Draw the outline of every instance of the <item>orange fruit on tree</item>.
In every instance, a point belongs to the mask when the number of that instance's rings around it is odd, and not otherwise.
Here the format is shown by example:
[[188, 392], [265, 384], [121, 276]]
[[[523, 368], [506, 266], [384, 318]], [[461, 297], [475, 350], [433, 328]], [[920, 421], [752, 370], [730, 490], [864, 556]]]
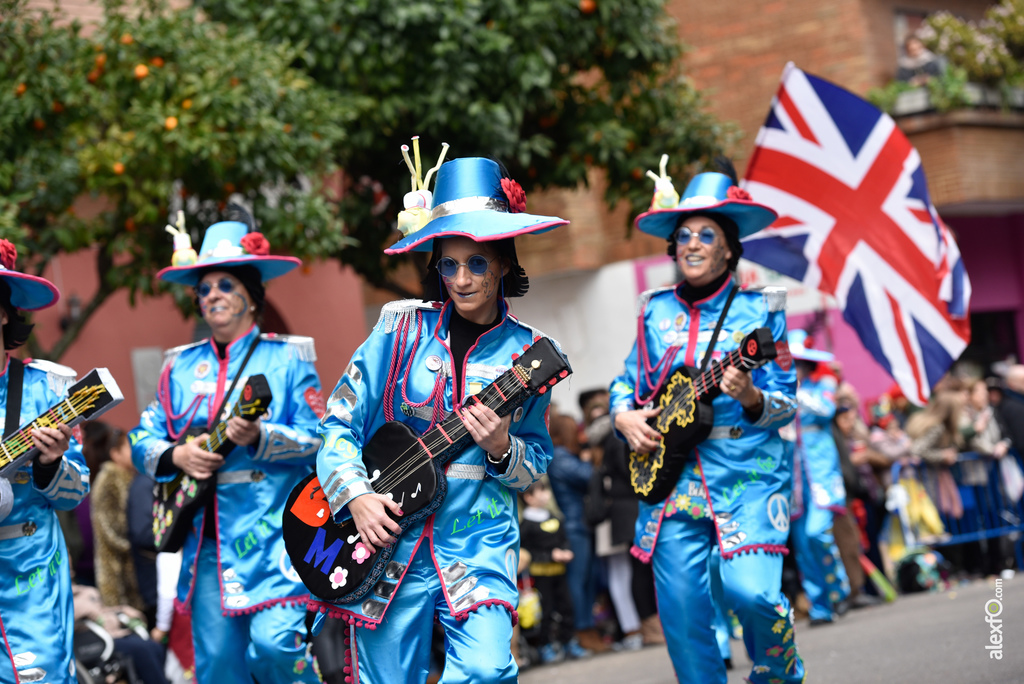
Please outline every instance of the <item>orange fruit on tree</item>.
[[150, 62], [153, 66], [159, 68], [164, 66], [165, 62], [162, 57], [157, 56], [152, 58]]
[[579, 5], [580, 11], [584, 14], [592, 14], [596, 9], [597, 5], [596, 0], [580, 0]]
[[238, 78], [233, 76], [230, 80], [230, 84], [233, 88], [238, 86], [240, 82]]
[[224, 191], [228, 194], [231, 194], [235, 192], [236, 186], [230, 182], [226, 182], [223, 187]]
[[134, 39], [130, 33], [125, 33], [120, 37], [120, 42], [125, 45], [129, 45], [133, 43]]
[[33, 127], [37, 130], [41, 131], [45, 129], [47, 123], [43, 119], [37, 118], [33, 122]]
[[144, 64], [138, 64], [134, 69], [134, 75], [136, 79], [140, 80], [145, 78], [149, 73], [149, 68]]
[[290, 133], [292, 130], [293, 126], [289, 123], [290, 124], [285, 124], [283, 127], [283, 131], [286, 133]]
[[123, 174], [125, 170], [125, 165], [121, 162], [114, 163], [112, 168], [114, 173], [117, 175]]
[[181, 105], [183, 109], [187, 110], [191, 109], [192, 105], [192, 100], [190, 99], [186, 99], [184, 100], [183, 100]]
[[168, 116], [165, 120], [165, 126], [166, 130], [171, 131], [175, 129], [178, 125], [178, 121], [177, 117], [173, 116]]
[[89, 83], [94, 83], [98, 80], [101, 75], [100, 69], [94, 69], [88, 74], [87, 79]]
[[102, 54], [97, 55], [95, 59], [95, 63], [97, 68], [103, 68], [107, 60], [107, 57], [105, 53], [100, 53]]
[[129, 232], [135, 232], [136, 228], [136, 224], [133, 218], [130, 217], [125, 220], [125, 229]]
[[24, 94], [27, 90], [27, 85], [24, 83], [19, 83], [16, 87], [15, 92], [18, 97]]
[[58, 101], [54, 101], [52, 105], [52, 111], [55, 113], [62, 113], [65, 109], [63, 104]]

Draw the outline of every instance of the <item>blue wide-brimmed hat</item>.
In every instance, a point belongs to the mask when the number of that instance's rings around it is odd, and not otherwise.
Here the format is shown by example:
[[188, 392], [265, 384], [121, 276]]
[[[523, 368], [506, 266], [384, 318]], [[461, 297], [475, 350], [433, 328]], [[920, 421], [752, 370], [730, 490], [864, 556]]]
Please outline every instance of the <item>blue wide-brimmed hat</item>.
[[800, 329], [789, 331], [787, 339], [790, 353], [793, 358], [798, 359], [815, 362], [830, 362], [834, 360], [834, 354], [826, 351], [812, 348], [808, 345], [810, 337], [806, 331]]
[[671, 238], [679, 221], [688, 215], [697, 215], [711, 212], [727, 216], [735, 222], [739, 229], [739, 238], [743, 239], [771, 225], [777, 217], [776, 212], [766, 206], [752, 201], [748, 193], [735, 185], [728, 175], [715, 172], [705, 172], [697, 175], [691, 180], [677, 205], [665, 207], [663, 197], [674, 198], [675, 192], [671, 187], [671, 182], [664, 174], [657, 186], [651, 209], [637, 217], [635, 224], [638, 229], [646, 233], [666, 239]]
[[384, 251], [390, 255], [412, 251], [430, 252], [434, 238], [461, 236], [480, 242], [499, 240], [525, 234], [545, 232], [569, 222], [559, 217], [533, 215], [525, 213], [525, 193], [516, 181], [503, 177], [496, 161], [484, 158], [462, 158], [443, 163], [438, 171], [429, 217], [424, 226], [408, 234]]
[[300, 260], [294, 257], [271, 255], [269, 251], [269, 243], [261, 233], [251, 231], [245, 223], [233, 221], [215, 223], [207, 228], [199, 255], [192, 250], [189, 235], [183, 231], [183, 220], [179, 219], [178, 231], [169, 225], [168, 230], [174, 234], [175, 251], [172, 257], [172, 266], [159, 271], [157, 276], [166, 281], [193, 286], [198, 283], [201, 273], [213, 267], [227, 268], [241, 266], [252, 266], [260, 272], [261, 280], [265, 282], [290, 272], [301, 264]]
[[14, 270], [17, 256], [16, 248], [11, 242], [5, 239], [0, 239], [0, 278], [6, 282], [11, 291], [11, 303], [14, 308], [24, 311], [34, 311], [49, 307], [59, 301], [60, 293], [56, 286], [46, 279]]

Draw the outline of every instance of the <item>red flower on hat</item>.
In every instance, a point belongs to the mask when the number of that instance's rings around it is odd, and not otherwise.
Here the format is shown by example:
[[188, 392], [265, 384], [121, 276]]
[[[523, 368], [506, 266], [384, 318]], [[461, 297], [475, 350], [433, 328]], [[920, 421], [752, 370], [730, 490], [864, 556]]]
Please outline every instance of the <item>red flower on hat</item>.
[[247, 254], [258, 256], [265, 256], [269, 254], [270, 246], [269, 242], [260, 232], [251, 232], [242, 237], [240, 241], [242, 247]]
[[734, 200], [740, 200], [749, 201], [752, 199], [749, 192], [737, 186], [729, 186], [727, 193], [727, 198]]
[[17, 250], [14, 244], [6, 239], [0, 239], [0, 262], [7, 270], [14, 270], [17, 256]]
[[524, 191], [518, 182], [510, 178], [501, 178], [501, 184], [502, 188], [508, 200], [509, 206], [510, 213], [520, 213], [526, 210], [526, 197]]

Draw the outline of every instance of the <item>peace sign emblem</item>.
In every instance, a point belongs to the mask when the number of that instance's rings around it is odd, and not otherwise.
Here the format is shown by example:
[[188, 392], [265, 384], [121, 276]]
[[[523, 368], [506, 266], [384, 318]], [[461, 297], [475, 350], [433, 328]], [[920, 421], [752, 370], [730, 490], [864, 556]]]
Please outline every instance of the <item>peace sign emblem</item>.
[[767, 510], [768, 518], [772, 526], [777, 530], [781, 532], [788, 532], [790, 526], [789, 509], [789, 505], [787, 497], [782, 494], [776, 493], [769, 498], [767, 504]]

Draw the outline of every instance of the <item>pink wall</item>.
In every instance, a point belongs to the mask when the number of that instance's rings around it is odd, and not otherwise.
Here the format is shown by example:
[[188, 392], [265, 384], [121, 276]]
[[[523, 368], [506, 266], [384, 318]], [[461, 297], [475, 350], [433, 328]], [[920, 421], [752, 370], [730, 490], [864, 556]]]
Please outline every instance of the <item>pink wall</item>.
[[[351, 355], [366, 335], [361, 282], [351, 270], [333, 261], [320, 263], [308, 269], [301, 268], [268, 284], [267, 297], [279, 312], [292, 333], [313, 336], [316, 340], [318, 359], [317, 366], [325, 392], [329, 393], [342, 373]], [[118, 293], [107, 301], [88, 322], [75, 343], [59, 361], [82, 374], [94, 367], [105, 366], [110, 369], [125, 396], [125, 401], [102, 418], [124, 429], [134, 427], [139, 419], [131, 361], [131, 349], [139, 347], [171, 347], [192, 342], [194, 320], [184, 320], [168, 296], [140, 299], [132, 309], [125, 293]], [[59, 320], [68, 313], [67, 303], [73, 293], [86, 302], [97, 285], [92, 251], [60, 257], [45, 275], [61, 288], [62, 297], [57, 305], [34, 315], [37, 334], [44, 348], [50, 348], [60, 335]]]

